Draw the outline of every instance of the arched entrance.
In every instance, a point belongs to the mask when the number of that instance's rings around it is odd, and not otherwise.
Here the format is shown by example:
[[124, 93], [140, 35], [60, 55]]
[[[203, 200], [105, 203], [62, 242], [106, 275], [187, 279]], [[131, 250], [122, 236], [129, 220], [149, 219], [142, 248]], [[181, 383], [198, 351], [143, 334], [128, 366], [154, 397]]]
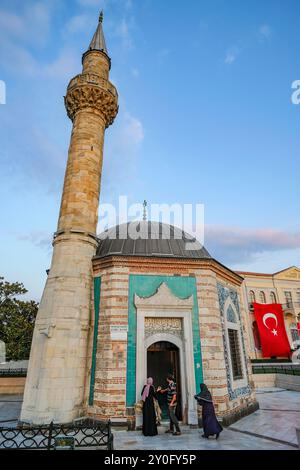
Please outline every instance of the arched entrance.
[[[167, 375], [171, 373], [175, 377], [175, 381], [177, 385], [177, 401], [178, 403], [176, 413], [178, 419], [182, 420], [182, 403], [181, 384], [180, 361], [180, 350], [176, 345], [168, 341], [159, 341], [150, 345], [147, 350], [147, 377], [153, 377], [155, 389], [160, 385], [163, 389], [167, 387], [167, 383], [166, 379]], [[162, 412], [162, 420], [168, 419], [167, 394], [158, 394], [158, 399]]]
[[[198, 423], [197, 406], [194, 397], [196, 390], [196, 379], [201, 375], [201, 361], [196, 348], [200, 351], [200, 337], [196, 338], [194, 334], [198, 321], [193, 312], [194, 301], [193, 296], [183, 299], [177, 298], [170, 290], [166, 284], [162, 283], [155, 294], [149, 297], [140, 297], [135, 295], [134, 302], [136, 309], [136, 324], [135, 331], [136, 337], [135, 364], [129, 363], [132, 371], [136, 371], [135, 384], [135, 402], [140, 401], [141, 391], [149, 374], [158, 376], [157, 366], [153, 365], [155, 361], [151, 363], [151, 358], [148, 369], [148, 355], [153, 352], [158, 358], [159, 351], [156, 349], [162, 349], [165, 356], [164, 379], [168, 373], [175, 371], [178, 376], [180, 391], [181, 412], [184, 423], [194, 425]], [[136, 413], [136, 427], [141, 426], [141, 417]], [[158, 343], [155, 347], [156, 351], [150, 350]], [[168, 356], [170, 361], [168, 366], [167, 360]], [[127, 377], [131, 374], [129, 369]], [[165, 381], [161, 385], [167, 385]], [[154, 377], [156, 386], [157, 379]]]

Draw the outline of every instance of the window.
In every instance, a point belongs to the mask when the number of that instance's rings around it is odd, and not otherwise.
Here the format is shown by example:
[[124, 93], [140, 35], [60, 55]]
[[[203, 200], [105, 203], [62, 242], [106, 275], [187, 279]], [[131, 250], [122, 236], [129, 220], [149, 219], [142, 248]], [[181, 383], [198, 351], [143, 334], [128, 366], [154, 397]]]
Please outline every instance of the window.
[[270, 293], [271, 303], [276, 303], [276, 296], [274, 292], [273, 291]]
[[230, 351], [233, 379], [235, 380], [242, 379], [243, 377], [242, 366], [241, 362], [240, 349], [239, 343], [238, 332], [237, 330], [229, 329], [228, 330], [228, 335]]
[[252, 289], [249, 293], [250, 303], [254, 303], [255, 301], [255, 294], [253, 290]]
[[291, 323], [290, 326], [290, 331], [293, 343], [295, 341], [297, 341], [300, 339], [299, 336], [299, 335], [296, 323]]
[[266, 303], [266, 297], [264, 292], [262, 291], [260, 291], [259, 295], [260, 303]]
[[287, 307], [290, 308], [292, 307], [292, 295], [291, 291], [285, 291], [285, 296]]
[[254, 321], [252, 325], [252, 330], [254, 339], [255, 347], [257, 350], [261, 350], [261, 342], [259, 333], [258, 326], [256, 321]]

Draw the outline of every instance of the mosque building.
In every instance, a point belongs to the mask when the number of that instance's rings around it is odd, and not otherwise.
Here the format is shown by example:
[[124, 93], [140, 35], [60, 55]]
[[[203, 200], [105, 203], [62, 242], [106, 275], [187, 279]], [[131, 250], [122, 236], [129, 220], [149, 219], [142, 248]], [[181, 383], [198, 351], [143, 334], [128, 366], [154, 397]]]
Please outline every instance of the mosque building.
[[101, 14], [96, 32], [82, 59], [82, 73], [72, 78], [68, 86], [65, 101], [67, 113], [73, 124], [57, 230], [54, 236], [52, 262], [38, 312], [33, 338], [21, 416], [22, 421], [36, 424], [54, 422], [67, 423], [84, 416], [125, 424], [131, 429], [138, 427], [141, 421], [134, 405], [140, 400], [141, 389], [148, 375], [154, 377], [154, 386], [165, 385], [166, 375], [171, 372], [176, 376], [181, 418], [185, 424], [198, 425], [198, 412], [194, 395], [199, 392], [200, 383], [204, 381], [212, 393], [218, 417], [227, 425], [257, 409], [250, 359], [249, 312], [245, 307], [244, 274], [235, 272], [218, 262], [198, 242], [192, 250], [186, 248], [191, 239], [188, 234], [170, 225], [142, 219], [136, 226], [145, 237], [135, 239], [119, 235], [128, 229], [128, 224], [116, 226], [100, 236], [96, 236], [105, 129], [113, 123], [118, 111], [118, 96], [116, 88], [109, 80], [111, 61], [108, 54], [103, 33], [103, 15]]

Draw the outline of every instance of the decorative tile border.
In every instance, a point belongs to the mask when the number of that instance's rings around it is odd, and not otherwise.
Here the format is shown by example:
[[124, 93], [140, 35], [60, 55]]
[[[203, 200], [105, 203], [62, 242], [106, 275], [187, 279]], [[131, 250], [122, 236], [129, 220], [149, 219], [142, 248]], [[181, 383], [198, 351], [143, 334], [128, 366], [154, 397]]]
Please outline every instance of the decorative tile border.
[[134, 298], [136, 294], [140, 297], [150, 297], [154, 295], [162, 283], [165, 283], [174, 295], [182, 300], [193, 296], [192, 320], [194, 364], [196, 388], [197, 394], [200, 390], [200, 384], [203, 380], [202, 361], [199, 326], [199, 316], [197, 295], [196, 280], [194, 277], [182, 276], [144, 275], [129, 275], [129, 282], [128, 311], [128, 335], [127, 358], [126, 402], [126, 406], [130, 407], [134, 406], [136, 398], [136, 308], [134, 302]]
[[93, 406], [94, 396], [95, 375], [96, 369], [96, 358], [97, 350], [98, 328], [99, 323], [100, 301], [101, 277], [95, 277], [94, 280], [94, 325], [93, 344], [92, 355], [91, 374], [90, 381], [89, 402], [89, 406]]
[[225, 363], [226, 367], [226, 372], [228, 388], [229, 396], [230, 400], [233, 400], [240, 396], [249, 394], [251, 393], [251, 389], [249, 385], [242, 387], [233, 390], [232, 387], [230, 371], [229, 353], [226, 340], [225, 321], [225, 314], [224, 307], [227, 299], [229, 296], [234, 305], [238, 314], [241, 332], [242, 346], [242, 351], [244, 358], [245, 368], [248, 385], [249, 384], [249, 380], [247, 364], [247, 358], [242, 327], [241, 317], [238, 296], [237, 291], [228, 287], [225, 287], [223, 284], [217, 283], [218, 294], [219, 300], [221, 319], [224, 350]]

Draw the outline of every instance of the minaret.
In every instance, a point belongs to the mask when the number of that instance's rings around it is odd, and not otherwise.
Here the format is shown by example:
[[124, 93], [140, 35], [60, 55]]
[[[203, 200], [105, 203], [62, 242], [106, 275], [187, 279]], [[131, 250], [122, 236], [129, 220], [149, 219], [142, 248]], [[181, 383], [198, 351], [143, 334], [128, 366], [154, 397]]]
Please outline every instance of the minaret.
[[84, 395], [87, 360], [88, 337], [90, 325], [92, 282], [92, 260], [97, 244], [96, 236], [105, 129], [114, 121], [118, 111], [118, 97], [116, 89], [109, 81], [110, 60], [107, 51], [102, 27], [103, 15], [101, 11], [98, 26], [88, 49], [82, 56], [82, 73], [74, 77], [69, 83], [65, 100], [67, 114], [73, 123], [57, 231], [54, 236], [52, 262], [38, 312], [34, 332], [21, 416], [21, 421], [38, 424], [52, 422], [66, 423], [81, 415], [84, 407]]

